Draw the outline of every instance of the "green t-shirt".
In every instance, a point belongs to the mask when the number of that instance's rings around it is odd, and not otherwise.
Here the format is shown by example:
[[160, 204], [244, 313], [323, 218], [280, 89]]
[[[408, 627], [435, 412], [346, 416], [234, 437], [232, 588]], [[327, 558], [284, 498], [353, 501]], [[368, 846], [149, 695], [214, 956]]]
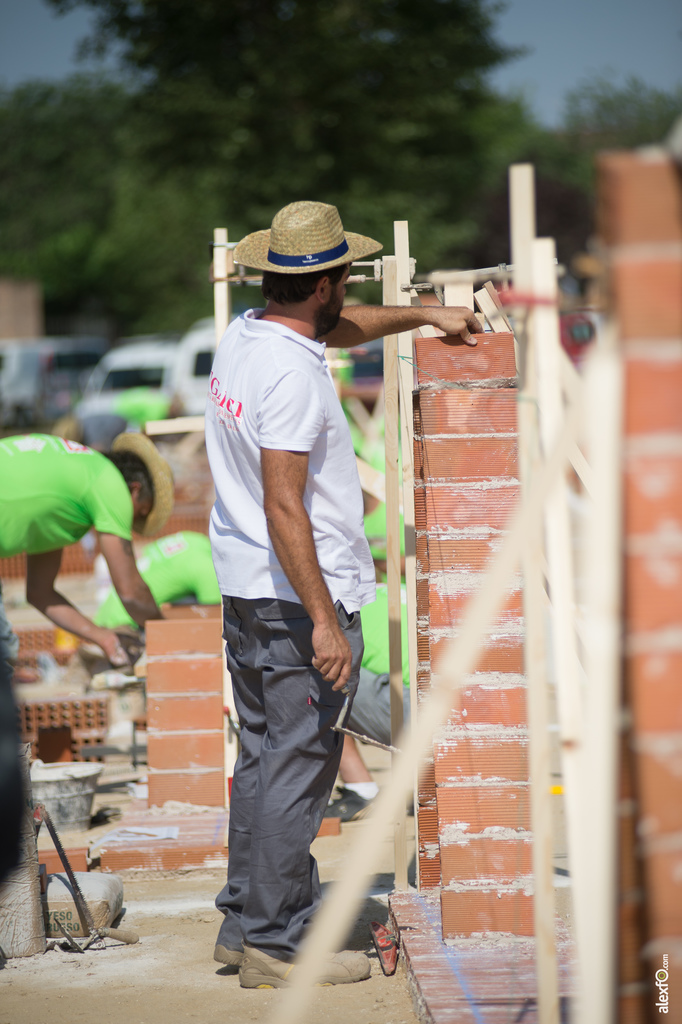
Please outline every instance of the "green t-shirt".
[[114, 412], [140, 428], [147, 422], [166, 418], [170, 409], [171, 401], [169, 396], [155, 389], [143, 387], [125, 389], [116, 400], [114, 404]]
[[[380, 502], [375, 509], [364, 516], [364, 532], [369, 544], [372, 557], [381, 560], [385, 560], [387, 556], [387, 519], [385, 503]], [[404, 522], [402, 514], [399, 516], [399, 528], [400, 553], [403, 557], [405, 553]]]
[[[196, 532], [185, 531], [162, 538], [147, 545], [137, 561], [137, 568], [150, 590], [157, 604], [174, 601], [193, 595], [199, 604], [220, 604], [221, 596], [212, 560], [209, 538]], [[126, 612], [115, 590], [111, 588], [93, 620], [99, 625], [108, 628], [135, 624]]]
[[46, 434], [31, 434], [0, 439], [0, 558], [24, 552], [34, 554], [55, 550], [78, 541], [92, 526], [100, 533], [110, 533], [125, 539], [131, 539], [133, 507], [129, 489], [120, 471], [103, 455], [75, 442]]
[[[362, 660], [362, 667], [378, 675], [387, 674], [389, 669], [388, 591], [386, 586], [380, 585], [377, 588], [377, 596], [374, 602], [361, 608], [361, 619], [365, 649]], [[409, 687], [409, 667], [406, 596], [405, 588], [401, 586], [401, 635], [403, 684]]]

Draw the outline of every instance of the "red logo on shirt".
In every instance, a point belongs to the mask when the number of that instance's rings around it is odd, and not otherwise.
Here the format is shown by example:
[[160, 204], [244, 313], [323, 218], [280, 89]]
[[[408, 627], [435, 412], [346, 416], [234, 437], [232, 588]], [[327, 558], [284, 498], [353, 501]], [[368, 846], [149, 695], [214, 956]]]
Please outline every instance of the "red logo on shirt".
[[210, 379], [209, 388], [209, 396], [214, 405], [219, 409], [223, 410], [238, 420], [241, 418], [243, 406], [242, 402], [229, 397], [226, 390], [221, 390], [220, 380], [213, 374]]

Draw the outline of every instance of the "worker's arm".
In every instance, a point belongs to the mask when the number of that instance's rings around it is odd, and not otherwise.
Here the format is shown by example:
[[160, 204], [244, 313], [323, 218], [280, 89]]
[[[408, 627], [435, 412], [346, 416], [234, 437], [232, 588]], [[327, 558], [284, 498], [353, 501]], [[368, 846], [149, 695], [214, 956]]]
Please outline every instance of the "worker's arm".
[[312, 662], [326, 680], [332, 681], [334, 690], [341, 690], [350, 677], [352, 655], [350, 646], [338, 622], [336, 612], [318, 563], [310, 519], [302, 502], [308, 474], [308, 454], [261, 448], [261, 464], [264, 494], [264, 510], [275, 553], [288, 579], [313, 622], [312, 638], [315, 655]]
[[63, 548], [53, 551], [27, 556], [26, 587], [27, 600], [43, 614], [59, 627], [100, 646], [112, 664], [118, 666], [129, 665], [129, 660], [114, 631], [97, 626], [81, 613], [61, 594], [55, 590], [54, 583], [60, 567]]
[[459, 336], [464, 344], [475, 346], [476, 342], [471, 333], [482, 333], [483, 327], [472, 311], [468, 307], [440, 306], [352, 306], [344, 307], [337, 327], [322, 339], [329, 348], [350, 348], [387, 335], [395, 334], [429, 325], [438, 328], [450, 336]]
[[127, 613], [142, 628], [148, 619], [159, 619], [163, 616], [153, 597], [149, 588], [140, 575], [136, 565], [131, 542], [113, 534], [101, 533], [99, 537], [101, 551], [107, 563], [113, 585]]

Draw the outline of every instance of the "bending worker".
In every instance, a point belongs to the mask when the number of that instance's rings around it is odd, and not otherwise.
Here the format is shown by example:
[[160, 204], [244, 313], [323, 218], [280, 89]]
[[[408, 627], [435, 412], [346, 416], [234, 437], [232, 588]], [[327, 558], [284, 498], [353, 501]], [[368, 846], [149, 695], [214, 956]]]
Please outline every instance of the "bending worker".
[[[214, 360], [206, 410], [206, 442], [217, 498], [209, 521], [213, 556], [223, 601], [224, 636], [241, 730], [241, 750], [235, 769], [230, 810], [228, 878], [215, 903], [224, 915], [214, 955], [222, 963], [238, 965], [242, 987], [283, 987], [289, 983], [297, 953], [321, 897], [317, 865], [310, 852], [332, 790], [342, 751], [342, 736], [333, 729], [347, 691], [355, 693], [363, 650], [359, 609], [375, 597], [375, 571], [363, 528], [363, 501], [349, 429], [325, 361], [325, 346], [346, 348], [431, 323], [466, 344], [475, 344], [469, 332], [482, 328], [467, 308], [354, 306], [344, 309], [345, 284], [351, 263], [381, 249], [375, 240], [344, 231], [336, 207], [316, 202], [294, 202], [277, 213], [270, 229], [247, 236], [234, 249], [235, 262], [262, 271], [266, 309], [248, 311], [229, 325]], [[342, 952], [327, 958], [322, 984], [352, 983], [370, 976], [370, 962], [361, 952]]]
[[[99, 646], [113, 665], [126, 665], [129, 660], [114, 631], [94, 624], [54, 588], [64, 547], [77, 541], [93, 526], [98, 532], [101, 551], [106, 560], [113, 584], [129, 616], [141, 628], [147, 620], [163, 616], [136, 567], [131, 541], [132, 529], [146, 536], [158, 532], [166, 522], [173, 507], [173, 481], [170, 469], [147, 436], [129, 433], [116, 437], [109, 457], [74, 442], [50, 435], [34, 434], [0, 439], [0, 558], [26, 552], [26, 599], [59, 627]], [[0, 617], [5, 617], [0, 600]]]

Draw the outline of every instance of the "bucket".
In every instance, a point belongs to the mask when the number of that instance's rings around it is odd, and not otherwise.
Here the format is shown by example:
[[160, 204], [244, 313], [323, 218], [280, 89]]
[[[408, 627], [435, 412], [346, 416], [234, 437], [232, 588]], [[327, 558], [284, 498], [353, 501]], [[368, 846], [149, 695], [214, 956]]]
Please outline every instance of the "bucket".
[[72, 831], [83, 831], [89, 829], [93, 801], [98, 779], [103, 770], [103, 765], [86, 763], [60, 763], [46, 764], [37, 760], [31, 767], [31, 783], [33, 804], [44, 804], [56, 828]]

